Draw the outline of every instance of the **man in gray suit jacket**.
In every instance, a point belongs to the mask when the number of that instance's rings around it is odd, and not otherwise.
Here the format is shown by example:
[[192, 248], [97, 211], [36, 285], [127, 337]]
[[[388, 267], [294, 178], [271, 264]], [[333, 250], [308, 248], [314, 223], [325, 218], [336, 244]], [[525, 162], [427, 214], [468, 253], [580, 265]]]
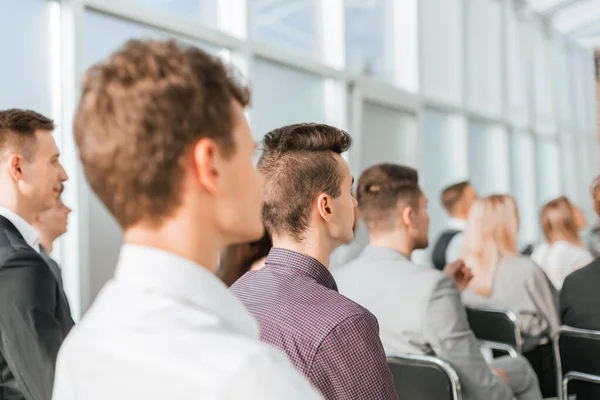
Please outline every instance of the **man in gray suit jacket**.
[[417, 171], [411, 168], [392, 164], [380, 164], [367, 169], [359, 179], [357, 199], [361, 215], [366, 224], [370, 237], [370, 244], [357, 259], [333, 272], [340, 292], [365, 307], [378, 318], [381, 339], [388, 356], [405, 353], [434, 355], [449, 362], [458, 373], [465, 399], [542, 399], [537, 378], [526, 359], [505, 357], [496, 359], [488, 366], [483, 358], [477, 341], [469, 326], [460, 294], [473, 276], [461, 261], [448, 265], [443, 272], [424, 266], [415, 265], [409, 260], [413, 250], [427, 247], [429, 218], [426, 208], [427, 200], [419, 186]]

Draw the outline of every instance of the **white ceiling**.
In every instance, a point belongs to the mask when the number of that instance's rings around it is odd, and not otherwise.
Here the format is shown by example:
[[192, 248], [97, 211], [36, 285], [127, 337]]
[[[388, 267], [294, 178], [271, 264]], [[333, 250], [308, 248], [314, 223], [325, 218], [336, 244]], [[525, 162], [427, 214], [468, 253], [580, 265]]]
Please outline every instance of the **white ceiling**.
[[547, 18], [558, 31], [573, 38], [576, 42], [585, 47], [600, 48], [600, 0], [529, 0], [529, 3], [534, 10]]

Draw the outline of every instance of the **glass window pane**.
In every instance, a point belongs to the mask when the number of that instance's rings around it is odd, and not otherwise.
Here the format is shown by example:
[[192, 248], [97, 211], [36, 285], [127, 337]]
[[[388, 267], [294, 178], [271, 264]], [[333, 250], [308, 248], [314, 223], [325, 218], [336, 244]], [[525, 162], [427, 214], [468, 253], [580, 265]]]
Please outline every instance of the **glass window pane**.
[[273, 129], [289, 124], [303, 122], [326, 122], [325, 103], [324, 99], [325, 87], [325, 81], [320, 77], [263, 60], [257, 59], [254, 64], [252, 81], [253, 89], [252, 107], [250, 120], [254, 136], [260, 140], [267, 133]]
[[191, 21], [200, 23], [207, 26], [216, 27], [218, 22], [218, 1], [214, 0], [128, 0], [142, 5], [146, 5], [160, 11], [179, 17], [188, 19]]
[[462, 94], [463, 76], [462, 66], [463, 48], [462, 42], [463, 35], [462, 0], [420, 0], [420, 30], [421, 54], [420, 61], [422, 65], [422, 88], [426, 96], [459, 105], [462, 103], [463, 93]]
[[561, 185], [561, 164], [559, 146], [557, 141], [551, 138], [542, 138], [537, 139], [537, 180], [539, 197], [538, 198], [538, 206], [541, 207], [546, 203], [562, 194]]
[[374, 164], [386, 162], [415, 166], [417, 149], [416, 136], [416, 116], [407, 113], [370, 102], [364, 102], [362, 120], [361, 154], [360, 158], [363, 170]]
[[279, 48], [316, 57], [320, 56], [319, 7], [320, 3], [316, 0], [248, 0], [250, 15], [250, 30], [251, 38], [260, 42]]
[[530, 53], [529, 49], [531, 45], [530, 37], [531, 31], [526, 19], [519, 15], [512, 2], [509, 3], [507, 17], [507, 38], [506, 42], [508, 54], [504, 61], [507, 69], [507, 86], [508, 108], [509, 118], [519, 126], [525, 127], [529, 121], [529, 108], [528, 87], [529, 83], [528, 76], [528, 70], [530, 63]]
[[502, 106], [502, 93], [503, 87], [501, 69], [502, 58], [501, 60], [502, 4], [495, 0], [470, 0], [465, 3], [467, 8], [466, 38], [467, 42], [467, 63], [466, 67], [467, 85], [467, 103], [470, 109], [494, 115], [500, 115]]
[[520, 246], [523, 246], [537, 242], [539, 235], [539, 231], [538, 208], [536, 200], [536, 187], [534, 183], [536, 179], [535, 171], [536, 167], [535, 162], [535, 142], [532, 136], [525, 132], [515, 132], [511, 137], [511, 191], [519, 208], [520, 220], [519, 240]]
[[419, 157], [419, 179], [426, 195], [429, 199], [428, 209], [430, 216], [430, 231], [429, 235], [430, 241], [435, 240], [441, 231], [446, 228], [447, 215], [440, 201], [440, 194], [445, 186], [468, 179], [467, 150], [467, 134], [464, 119], [442, 111], [427, 108], [420, 114]]
[[130, 39], [151, 39], [158, 40], [175, 39], [183, 43], [200, 47], [206, 51], [217, 54], [219, 49], [203, 43], [193, 42], [186, 38], [181, 37], [144, 25], [110, 16], [100, 13], [88, 11], [84, 15], [84, 43], [91, 43], [94, 45], [83, 45], [84, 64], [86, 68], [94, 63], [102, 60], [121, 47]]
[[546, 134], [556, 134], [554, 109], [555, 83], [553, 76], [555, 65], [553, 55], [552, 43], [553, 34], [539, 21], [535, 21], [533, 32], [533, 90], [535, 121], [537, 133]]
[[46, 0], [20, 0], [16, 1], [3, 2], [1, 6], [0, 43], [3, 53], [2, 61], [0, 65], [0, 109], [15, 108], [33, 109], [52, 118], [59, 117], [51, 114], [53, 110], [52, 97], [52, 79], [53, 67], [56, 67], [60, 54], [52, 52], [58, 50], [51, 42], [52, 37], [51, 26], [51, 6], [58, 6]]
[[599, 149], [597, 139], [593, 136], [587, 137], [579, 137], [575, 143], [577, 150], [579, 173], [579, 178], [574, 180], [578, 183], [578, 189], [581, 194], [581, 204], [584, 208], [589, 221], [597, 221], [597, 216], [594, 211], [592, 197], [589, 190], [592, 183], [599, 173], [598, 164], [598, 153]]
[[507, 133], [503, 127], [496, 125], [491, 125], [476, 121], [469, 121], [469, 141], [468, 146], [469, 176], [476, 190], [482, 195], [487, 195], [495, 193], [507, 193], [510, 189], [510, 171], [508, 165], [509, 158], [508, 149], [508, 137]]
[[572, 87], [571, 83], [573, 79], [569, 63], [570, 64], [569, 54], [567, 41], [559, 39], [556, 44], [555, 49], [556, 64], [555, 69], [557, 76], [557, 93], [558, 99], [560, 123], [564, 126], [571, 127], [573, 118], [572, 117], [574, 110], [572, 98]]
[[562, 177], [564, 184], [564, 194], [569, 197], [570, 200], [578, 204], [580, 198], [581, 192], [578, 187], [579, 185], [576, 177], [580, 175], [578, 174], [577, 155], [577, 145], [576, 138], [569, 133], [564, 132], [560, 137], [562, 162], [561, 167]]
[[590, 125], [591, 118], [589, 116], [590, 111], [589, 102], [594, 100], [589, 98], [593, 96], [590, 92], [590, 86], [593, 86], [594, 82], [587, 69], [588, 65], [593, 65], [593, 58], [591, 52], [572, 45], [570, 53], [570, 59], [572, 71], [571, 80], [573, 87], [574, 103], [573, 101], [574, 111], [574, 123], [576, 128], [581, 132], [594, 129]]
[[386, 0], [345, 0], [345, 27], [346, 65], [348, 69], [370, 76], [393, 79], [393, 69], [390, 53], [386, 47], [388, 38], [386, 34]]

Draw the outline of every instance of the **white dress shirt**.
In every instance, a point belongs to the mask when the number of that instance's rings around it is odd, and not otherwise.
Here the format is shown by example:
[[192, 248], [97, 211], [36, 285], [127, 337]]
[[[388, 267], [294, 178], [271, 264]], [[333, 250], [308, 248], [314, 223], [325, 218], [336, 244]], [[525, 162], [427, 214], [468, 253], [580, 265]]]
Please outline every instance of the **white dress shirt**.
[[36, 252], [40, 253], [40, 242], [39, 235], [35, 228], [24, 219], [16, 213], [4, 207], [0, 207], [0, 215], [4, 217], [10, 221], [16, 228], [23, 237], [27, 244], [33, 248]]
[[466, 230], [467, 224], [467, 220], [451, 217], [448, 222], [447, 229], [461, 231], [455, 235], [450, 242], [446, 250], [446, 262], [449, 263], [453, 262], [460, 258], [460, 257], [464, 243], [464, 230]]
[[53, 400], [70, 400], [235, 399], [320, 399], [320, 395], [291, 365], [282, 353], [258, 341], [258, 327], [254, 320], [220, 280], [206, 269], [188, 260], [164, 251], [143, 246], [123, 245], [114, 278], [106, 284], [91, 308], [66, 339], [59, 353], [53, 396]]
[[565, 278], [574, 271], [585, 266], [594, 260], [592, 254], [586, 249], [572, 244], [565, 241], [556, 241], [551, 245], [546, 243], [536, 246], [530, 258], [543, 269], [557, 290], [561, 289]]

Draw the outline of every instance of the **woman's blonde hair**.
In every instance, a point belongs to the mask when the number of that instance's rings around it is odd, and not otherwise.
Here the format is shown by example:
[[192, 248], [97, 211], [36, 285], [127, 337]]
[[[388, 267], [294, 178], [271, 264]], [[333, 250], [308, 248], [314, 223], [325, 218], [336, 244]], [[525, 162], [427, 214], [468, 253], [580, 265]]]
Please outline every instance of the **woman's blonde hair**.
[[546, 241], [551, 244], [559, 240], [563, 240], [580, 247], [584, 246], [579, 234], [579, 230], [575, 213], [576, 208], [564, 195], [547, 203], [543, 208], [541, 212], [541, 224]]
[[476, 201], [472, 207], [469, 214], [462, 257], [467, 266], [473, 270], [474, 277], [470, 285], [480, 295], [489, 296], [491, 293], [495, 270], [501, 259], [517, 253], [517, 234], [519, 227], [518, 209], [513, 197], [506, 195], [492, 195]]

